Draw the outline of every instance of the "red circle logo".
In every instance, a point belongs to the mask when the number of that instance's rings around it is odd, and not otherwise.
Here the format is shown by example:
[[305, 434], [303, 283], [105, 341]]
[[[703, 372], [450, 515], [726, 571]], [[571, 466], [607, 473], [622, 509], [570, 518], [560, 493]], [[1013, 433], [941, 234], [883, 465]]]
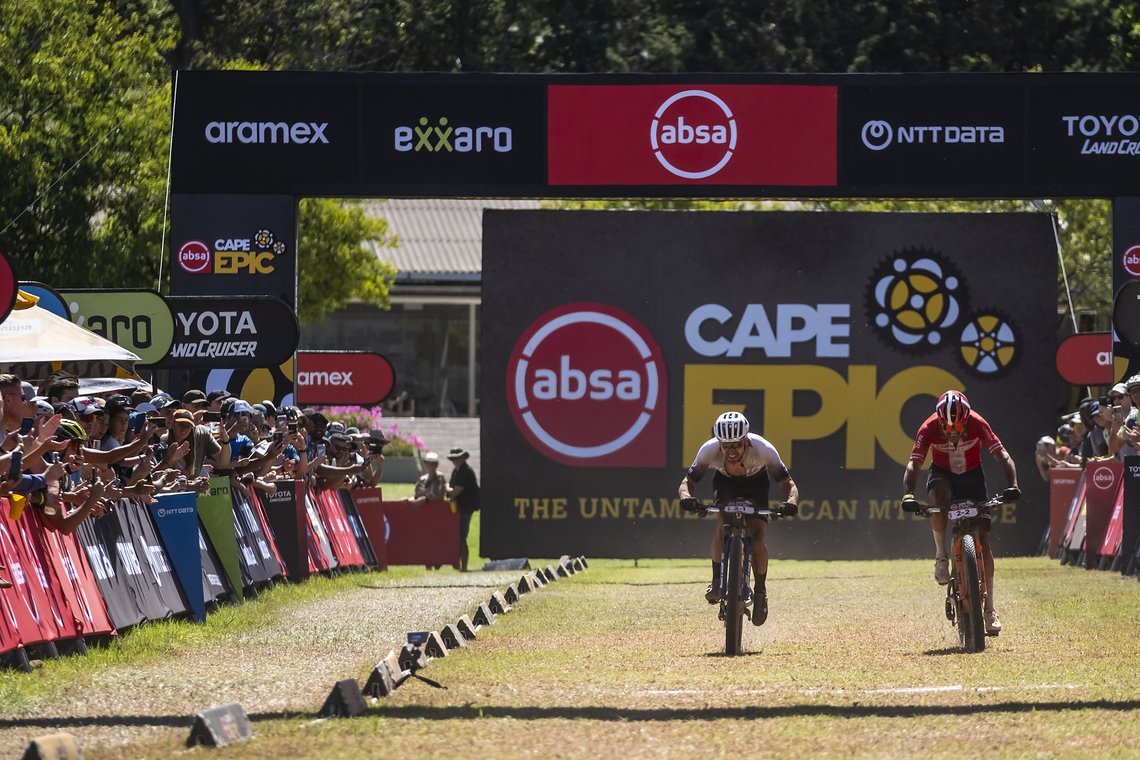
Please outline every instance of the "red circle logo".
[[688, 179], [703, 179], [714, 175], [727, 165], [736, 148], [737, 136], [736, 120], [729, 106], [719, 97], [705, 90], [693, 89], [674, 94], [657, 109], [652, 122], [650, 136], [652, 148], [657, 159], [671, 174]]
[[1111, 468], [1107, 467], [1098, 467], [1094, 472], [1092, 477], [1094, 485], [1099, 489], [1104, 490], [1108, 490], [1114, 486], [1115, 478]]
[[508, 402], [517, 427], [532, 446], [549, 458], [569, 465], [595, 467], [664, 466], [665, 449], [665, 366], [659, 347], [646, 328], [626, 313], [604, 304], [574, 303], [552, 310], [535, 321], [517, 341], [508, 364], [507, 381]]
[[1127, 274], [1133, 277], [1140, 277], [1140, 245], [1133, 245], [1126, 250], [1122, 256], [1122, 265]]
[[192, 240], [183, 244], [177, 254], [178, 264], [187, 272], [196, 274], [201, 273], [209, 273], [212, 268], [212, 251], [204, 242]]

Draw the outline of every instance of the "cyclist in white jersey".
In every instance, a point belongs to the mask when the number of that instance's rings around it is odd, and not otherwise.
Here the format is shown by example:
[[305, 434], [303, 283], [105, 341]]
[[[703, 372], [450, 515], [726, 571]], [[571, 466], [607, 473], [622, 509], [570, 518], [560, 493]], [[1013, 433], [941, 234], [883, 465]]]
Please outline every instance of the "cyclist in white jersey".
[[[713, 426], [713, 437], [702, 445], [680, 484], [678, 491], [682, 506], [697, 507], [697, 500], [692, 496], [695, 486], [709, 469], [714, 469], [714, 498], [719, 501], [737, 497], [748, 498], [763, 506], [767, 504], [770, 479], [779, 485], [788, 514], [794, 514], [799, 495], [797, 486], [774, 446], [761, 436], [750, 433], [748, 420], [740, 412], [726, 412], [718, 417]], [[766, 578], [768, 563], [768, 553], [765, 543], [767, 516], [756, 516], [747, 521], [751, 533], [752, 563], [755, 580], [755, 599], [752, 620], [755, 625], [761, 625], [767, 618]], [[719, 604], [720, 567], [723, 515], [719, 514], [711, 545], [713, 578], [704, 597], [711, 604]]]

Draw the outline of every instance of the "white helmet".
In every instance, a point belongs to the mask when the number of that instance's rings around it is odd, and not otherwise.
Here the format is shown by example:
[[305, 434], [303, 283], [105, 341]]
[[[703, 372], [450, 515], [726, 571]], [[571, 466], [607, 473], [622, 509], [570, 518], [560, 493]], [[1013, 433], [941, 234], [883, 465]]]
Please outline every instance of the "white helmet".
[[749, 424], [747, 418], [739, 412], [731, 411], [722, 414], [717, 418], [713, 426], [713, 435], [720, 443], [733, 443], [741, 441], [747, 438], [749, 431]]

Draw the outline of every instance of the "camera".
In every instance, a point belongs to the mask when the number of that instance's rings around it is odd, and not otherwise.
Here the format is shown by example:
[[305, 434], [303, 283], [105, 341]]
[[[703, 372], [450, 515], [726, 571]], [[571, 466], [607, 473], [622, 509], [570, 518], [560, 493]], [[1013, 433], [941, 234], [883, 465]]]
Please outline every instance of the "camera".
[[298, 423], [294, 422], [288, 422], [287, 425], [288, 432], [293, 433], [298, 432]]
[[206, 411], [203, 416], [203, 422], [220, 422], [222, 418], [221, 412], [213, 411]]
[[147, 417], [147, 422], [152, 424], [159, 428], [166, 428], [166, 421], [165, 417], [161, 416], [153, 416], [151, 417]]

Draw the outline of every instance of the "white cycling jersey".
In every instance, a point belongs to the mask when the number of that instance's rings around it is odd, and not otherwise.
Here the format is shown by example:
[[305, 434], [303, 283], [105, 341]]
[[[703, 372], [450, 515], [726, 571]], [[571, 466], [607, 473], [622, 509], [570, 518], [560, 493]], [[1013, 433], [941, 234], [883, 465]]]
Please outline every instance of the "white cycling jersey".
[[[749, 432], [748, 437], [750, 444], [743, 456], [744, 477], [751, 477], [766, 469], [774, 482], [779, 482], [788, 478], [788, 471], [775, 447], [764, 438]], [[725, 457], [719, 441], [712, 437], [701, 446], [687, 472], [691, 480], [698, 482], [708, 469], [713, 469], [728, 477], [742, 477], [738, 475], [731, 475], [725, 471]]]

